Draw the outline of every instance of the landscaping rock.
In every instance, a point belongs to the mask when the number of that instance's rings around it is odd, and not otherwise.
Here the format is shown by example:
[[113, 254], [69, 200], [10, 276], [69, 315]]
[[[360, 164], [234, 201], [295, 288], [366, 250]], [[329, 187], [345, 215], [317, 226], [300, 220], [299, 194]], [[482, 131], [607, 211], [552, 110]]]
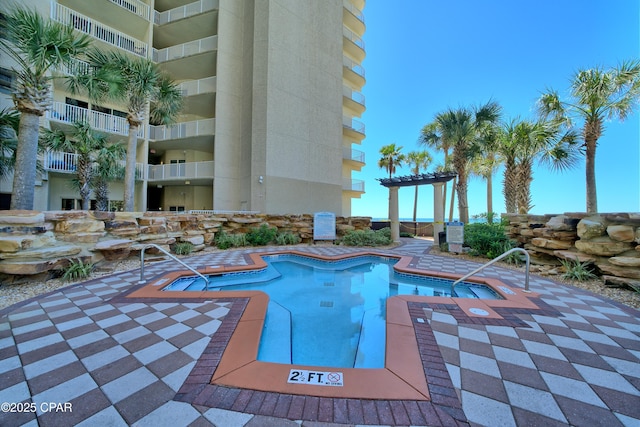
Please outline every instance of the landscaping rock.
[[610, 238], [615, 241], [626, 242], [633, 242], [635, 238], [635, 232], [633, 227], [626, 225], [611, 225], [607, 227], [606, 231]]
[[533, 238], [531, 243], [535, 246], [548, 249], [568, 249], [572, 247], [572, 243], [569, 241], [563, 241], [550, 239], [540, 238]]
[[588, 217], [590, 218], [585, 218], [580, 221], [577, 226], [577, 233], [580, 238], [584, 240], [588, 240], [605, 235], [606, 231], [606, 226], [603, 219], [600, 217]]
[[609, 258], [609, 262], [612, 264], [619, 266], [628, 267], [640, 267], [640, 257], [634, 257], [616, 256], [618, 257], [613, 257]]
[[579, 250], [588, 254], [600, 256], [614, 256], [622, 253], [632, 248], [631, 243], [613, 241], [607, 237], [600, 237], [592, 240], [579, 240], [575, 242], [575, 247]]

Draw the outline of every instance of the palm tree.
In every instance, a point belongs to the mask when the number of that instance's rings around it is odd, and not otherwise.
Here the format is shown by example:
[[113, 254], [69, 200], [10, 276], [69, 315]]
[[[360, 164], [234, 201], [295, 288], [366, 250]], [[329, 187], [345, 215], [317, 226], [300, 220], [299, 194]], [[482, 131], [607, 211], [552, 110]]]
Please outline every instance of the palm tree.
[[103, 52], [98, 50], [91, 50], [87, 55], [90, 66], [90, 72], [70, 81], [68, 88], [73, 93], [84, 90], [88, 91], [90, 99], [97, 100], [105, 97], [127, 102], [127, 119], [129, 127], [125, 171], [124, 207], [125, 211], [134, 211], [134, 198], [138, 131], [144, 122], [147, 109], [149, 107], [149, 123], [156, 125], [169, 125], [174, 123], [182, 108], [182, 95], [176, 83], [150, 60], [145, 58], [133, 57], [118, 51]]
[[[419, 174], [421, 169], [425, 169], [432, 163], [432, 158], [428, 151], [411, 151], [406, 157], [406, 162], [410, 165], [412, 174], [417, 175]], [[417, 214], [418, 192], [419, 187], [417, 184], [415, 187], [414, 201], [413, 218], [414, 223], [417, 219]]]
[[586, 165], [586, 209], [588, 213], [598, 213], [595, 168], [596, 150], [598, 141], [603, 132], [605, 120], [616, 119], [622, 121], [633, 112], [640, 97], [640, 59], [621, 63], [617, 68], [605, 69], [598, 67], [586, 70], [579, 70], [574, 76], [570, 86], [570, 95], [563, 101], [557, 91], [550, 90], [543, 94], [538, 101], [538, 111], [542, 118], [550, 118], [564, 122], [570, 125], [577, 119], [583, 121], [582, 134], [584, 141]]
[[36, 172], [36, 159], [38, 151], [38, 139], [40, 119], [51, 106], [51, 82], [53, 78], [51, 72], [70, 63], [73, 58], [85, 51], [91, 39], [86, 35], [77, 36], [72, 26], [63, 24], [42, 18], [35, 10], [17, 7], [6, 12], [2, 24], [2, 30], [5, 36], [0, 39], [0, 48], [17, 63], [16, 76], [16, 86], [13, 90], [12, 97], [16, 108], [20, 115], [20, 121], [16, 154], [11, 209], [33, 209]]
[[498, 152], [504, 165], [503, 178], [503, 193], [505, 201], [505, 208], [507, 213], [517, 213], [518, 209], [517, 205], [518, 193], [517, 166], [517, 160], [518, 148], [522, 141], [528, 140], [528, 122], [522, 122], [514, 118], [510, 122], [504, 124], [501, 131], [500, 141], [498, 147]]
[[[452, 169], [450, 166], [451, 161], [449, 153], [451, 146], [451, 141], [443, 139], [439, 128], [440, 124], [438, 120], [438, 116], [436, 116], [436, 121], [435, 121], [424, 126], [421, 131], [418, 143], [423, 144], [436, 149], [444, 151], [444, 164], [440, 169], [441, 172], [448, 171]], [[453, 213], [454, 197], [456, 181], [457, 176], [453, 178], [452, 188], [453, 188], [450, 207], [449, 221], [453, 221]], [[447, 187], [448, 183], [446, 181], [443, 186], [443, 212], [446, 212]]]
[[94, 153], [107, 145], [106, 135], [95, 131], [91, 127], [87, 122], [75, 122], [69, 138], [62, 130], [44, 130], [42, 134], [42, 140], [45, 146], [52, 151], [73, 152], [77, 154], [76, 167], [76, 178], [75, 183], [78, 187], [83, 210], [89, 210], [90, 204], [91, 182], [93, 178], [93, 159]]
[[480, 177], [486, 181], [487, 214], [487, 223], [493, 223], [493, 176], [500, 165], [500, 161], [497, 154], [497, 149], [493, 146], [488, 144], [483, 146], [483, 155], [475, 157], [470, 164], [470, 171], [471, 173]]
[[15, 110], [2, 109], [4, 110], [0, 110], [0, 179], [4, 179], [13, 171], [15, 162], [15, 152], [17, 145], [17, 134], [19, 123], [19, 113]]
[[402, 146], [398, 147], [393, 143], [388, 145], [384, 146], [380, 149], [380, 154], [383, 156], [379, 159], [378, 164], [379, 168], [385, 169], [389, 174], [389, 179], [396, 172], [396, 168], [401, 166], [405, 160], [405, 156], [401, 152]]
[[96, 210], [101, 211], [107, 211], [109, 200], [109, 181], [120, 179], [124, 179], [124, 169], [122, 162], [125, 157], [126, 151], [123, 145], [119, 144], [113, 144], [108, 146], [104, 146], [94, 153], [95, 167], [93, 177], [91, 184], [96, 198]]

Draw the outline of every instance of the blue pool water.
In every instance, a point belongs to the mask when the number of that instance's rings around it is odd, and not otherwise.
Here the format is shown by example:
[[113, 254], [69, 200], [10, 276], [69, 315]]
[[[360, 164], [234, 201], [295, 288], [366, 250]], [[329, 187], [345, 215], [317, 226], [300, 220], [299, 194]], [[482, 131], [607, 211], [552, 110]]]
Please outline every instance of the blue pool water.
[[[256, 272], [232, 273], [210, 277], [209, 290], [259, 290], [269, 294], [270, 300], [257, 360], [279, 363], [334, 367], [384, 368], [386, 313], [386, 299], [395, 295], [451, 296], [451, 280], [397, 273], [393, 269], [396, 259], [372, 256], [365, 256], [330, 262], [294, 255], [265, 256], [268, 267]], [[500, 298], [490, 287], [470, 283], [459, 283], [455, 291], [457, 297], [493, 299]], [[167, 286], [163, 290], [203, 290], [204, 284], [201, 278], [184, 277]]]

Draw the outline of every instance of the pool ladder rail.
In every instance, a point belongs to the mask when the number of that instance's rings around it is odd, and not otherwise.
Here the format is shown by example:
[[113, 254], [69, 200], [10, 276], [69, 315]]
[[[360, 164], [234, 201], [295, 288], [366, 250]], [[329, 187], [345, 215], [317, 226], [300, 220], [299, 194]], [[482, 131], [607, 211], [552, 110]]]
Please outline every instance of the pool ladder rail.
[[455, 287], [458, 283], [463, 281], [487, 267], [504, 258], [515, 252], [519, 252], [524, 253], [526, 261], [525, 274], [525, 283], [523, 291], [527, 293], [531, 292], [529, 289], [529, 276], [530, 258], [529, 254], [525, 249], [519, 248], [514, 248], [505, 252], [499, 256], [481, 266], [452, 283], [451, 290], [451, 294], [453, 297]]
[[146, 283], [146, 279], [144, 277], [144, 256], [146, 249], [150, 248], [154, 248], [158, 250], [166, 255], [173, 260], [177, 262], [195, 274], [203, 279], [205, 283], [205, 290], [208, 291], [209, 289], [209, 279], [205, 276], [192, 267], [188, 265], [169, 252], [163, 248], [155, 244], [146, 244], [141, 251], [141, 258], [140, 277], [139, 284], [143, 284]]

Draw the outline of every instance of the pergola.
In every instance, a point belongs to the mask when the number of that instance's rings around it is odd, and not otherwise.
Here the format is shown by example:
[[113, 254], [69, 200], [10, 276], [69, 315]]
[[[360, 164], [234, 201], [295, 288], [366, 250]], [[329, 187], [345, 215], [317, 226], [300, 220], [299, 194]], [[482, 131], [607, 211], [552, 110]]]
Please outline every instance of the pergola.
[[400, 227], [398, 201], [398, 191], [399, 187], [412, 186], [430, 184], [434, 185], [434, 225], [434, 240], [435, 244], [439, 244], [439, 237], [438, 233], [444, 231], [444, 215], [443, 192], [443, 185], [457, 176], [456, 172], [448, 172], [438, 173], [437, 172], [388, 178], [381, 178], [377, 179], [381, 184], [389, 189], [389, 208], [391, 227], [391, 237], [394, 242], [400, 242]]

